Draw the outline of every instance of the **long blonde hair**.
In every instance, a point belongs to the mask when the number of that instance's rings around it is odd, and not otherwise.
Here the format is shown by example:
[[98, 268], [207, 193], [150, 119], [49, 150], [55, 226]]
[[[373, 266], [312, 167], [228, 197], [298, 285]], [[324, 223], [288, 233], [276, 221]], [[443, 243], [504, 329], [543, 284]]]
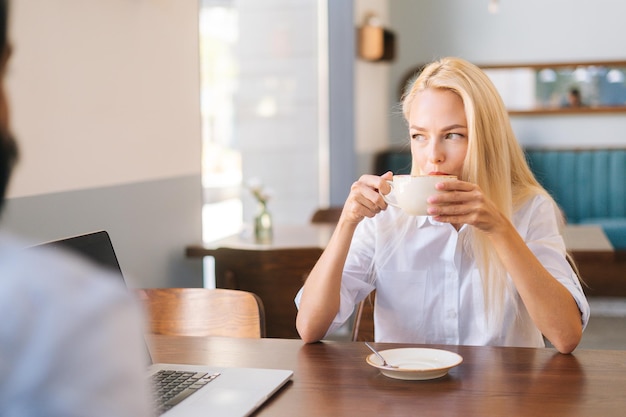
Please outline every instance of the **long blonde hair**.
[[[409, 84], [402, 101], [403, 115], [408, 122], [411, 105], [416, 93], [428, 89], [443, 89], [454, 92], [462, 99], [468, 126], [468, 148], [464, 162], [461, 180], [477, 184], [486, 195], [510, 221], [515, 211], [533, 196], [543, 194], [552, 199], [535, 178], [528, 165], [523, 151], [514, 135], [507, 112], [500, 96], [490, 79], [480, 68], [462, 59], [449, 57], [434, 62], [426, 66], [414, 81]], [[504, 267], [497, 256], [494, 249], [485, 235], [475, 228], [470, 228], [469, 238], [465, 245], [466, 250], [472, 251], [481, 275], [486, 306], [488, 311], [501, 318], [506, 291], [511, 290]]]

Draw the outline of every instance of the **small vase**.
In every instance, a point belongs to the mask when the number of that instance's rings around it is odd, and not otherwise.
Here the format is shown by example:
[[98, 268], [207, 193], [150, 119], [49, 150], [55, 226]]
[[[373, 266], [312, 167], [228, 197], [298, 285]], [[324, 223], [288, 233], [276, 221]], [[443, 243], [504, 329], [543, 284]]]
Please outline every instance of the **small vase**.
[[271, 243], [273, 234], [272, 227], [272, 219], [271, 215], [267, 209], [266, 204], [261, 204], [259, 213], [257, 215], [254, 220], [254, 224], [255, 238], [258, 243]]

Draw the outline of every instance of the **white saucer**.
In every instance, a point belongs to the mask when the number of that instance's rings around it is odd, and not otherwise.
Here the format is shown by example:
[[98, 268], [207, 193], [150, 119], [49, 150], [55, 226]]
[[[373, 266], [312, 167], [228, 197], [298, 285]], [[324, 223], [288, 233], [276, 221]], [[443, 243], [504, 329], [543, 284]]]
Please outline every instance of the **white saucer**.
[[380, 369], [381, 373], [391, 378], [407, 380], [422, 380], [438, 378], [447, 374], [448, 370], [460, 364], [464, 360], [461, 356], [453, 352], [444, 350], [425, 348], [399, 348], [379, 351], [388, 363], [398, 366], [398, 368], [390, 368], [382, 366], [382, 362], [375, 354], [371, 354], [366, 357], [366, 362], [370, 365]]

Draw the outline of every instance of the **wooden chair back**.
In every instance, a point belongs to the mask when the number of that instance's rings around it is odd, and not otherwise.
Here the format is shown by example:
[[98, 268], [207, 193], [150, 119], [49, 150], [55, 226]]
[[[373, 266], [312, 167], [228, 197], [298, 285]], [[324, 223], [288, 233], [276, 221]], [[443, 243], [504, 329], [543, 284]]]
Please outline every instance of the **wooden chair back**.
[[311, 223], [337, 223], [341, 214], [343, 208], [338, 206], [334, 206], [327, 208], [319, 209], [315, 211], [311, 219]]
[[374, 317], [373, 319], [375, 296], [375, 289], [364, 300], [360, 302], [357, 308], [354, 321], [352, 333], [352, 341], [365, 341], [374, 342]]
[[297, 311], [294, 301], [295, 296], [322, 253], [322, 248], [313, 247], [309, 248], [271, 249], [264, 250], [252, 249], [219, 248], [214, 251], [216, 287], [243, 290], [255, 293], [260, 297], [265, 308], [267, 337], [290, 338], [299, 338], [295, 325]]
[[265, 316], [263, 303], [257, 295], [249, 292], [223, 289], [191, 288], [150, 288], [138, 290], [139, 295], [146, 307], [149, 332], [153, 334], [181, 336], [215, 336], [257, 338], [265, 337]]

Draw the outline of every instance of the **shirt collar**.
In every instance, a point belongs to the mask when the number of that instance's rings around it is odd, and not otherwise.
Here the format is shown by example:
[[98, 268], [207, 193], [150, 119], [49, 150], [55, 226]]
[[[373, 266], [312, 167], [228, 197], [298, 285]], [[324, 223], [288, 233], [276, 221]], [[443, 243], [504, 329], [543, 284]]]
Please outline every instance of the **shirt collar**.
[[441, 222], [436, 221], [431, 217], [433, 216], [416, 216], [417, 221], [416, 221], [418, 229], [424, 227], [428, 224], [435, 226], [440, 226], [446, 224]]
[[[426, 225], [437, 226], [443, 226], [447, 225], [452, 226], [447, 223], [441, 222], [434, 220], [432, 216], [416, 216], [416, 224], [418, 229], [421, 228], [428, 226]], [[459, 232], [460, 232], [468, 226], [464, 223], [459, 230]]]

